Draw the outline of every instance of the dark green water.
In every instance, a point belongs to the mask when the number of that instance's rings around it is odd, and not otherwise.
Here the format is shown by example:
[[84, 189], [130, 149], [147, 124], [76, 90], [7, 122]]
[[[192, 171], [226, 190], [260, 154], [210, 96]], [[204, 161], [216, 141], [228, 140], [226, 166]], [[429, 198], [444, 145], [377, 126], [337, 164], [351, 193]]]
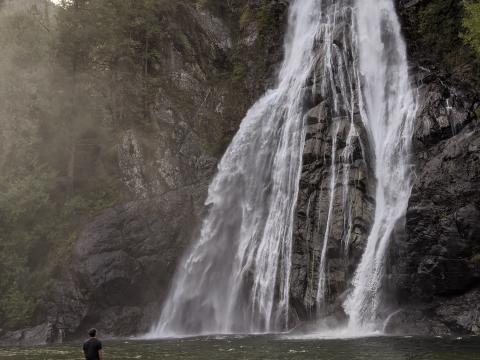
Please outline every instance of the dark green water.
[[[338, 340], [295, 340], [269, 336], [249, 337], [201, 338], [180, 340], [104, 342], [106, 360], [117, 359], [183, 359], [214, 360], [221, 359], [282, 360], [293, 359], [304, 360], [308, 359], [331, 360], [480, 360], [480, 337], [448, 338], [434, 338], [380, 337]], [[18, 360], [16, 359], [43, 360], [50, 359], [83, 360], [80, 343], [55, 347], [42, 347], [27, 349], [0, 349], [0, 359]]]

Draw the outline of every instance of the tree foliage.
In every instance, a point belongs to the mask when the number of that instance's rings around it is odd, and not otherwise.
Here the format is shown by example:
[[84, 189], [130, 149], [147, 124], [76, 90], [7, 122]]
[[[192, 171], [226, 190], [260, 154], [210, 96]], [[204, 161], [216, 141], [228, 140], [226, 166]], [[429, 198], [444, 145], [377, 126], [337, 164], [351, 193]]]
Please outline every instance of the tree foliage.
[[478, 57], [480, 58], [480, 1], [465, 1], [465, 17], [463, 20], [463, 24], [465, 31], [462, 35], [463, 39], [474, 49]]

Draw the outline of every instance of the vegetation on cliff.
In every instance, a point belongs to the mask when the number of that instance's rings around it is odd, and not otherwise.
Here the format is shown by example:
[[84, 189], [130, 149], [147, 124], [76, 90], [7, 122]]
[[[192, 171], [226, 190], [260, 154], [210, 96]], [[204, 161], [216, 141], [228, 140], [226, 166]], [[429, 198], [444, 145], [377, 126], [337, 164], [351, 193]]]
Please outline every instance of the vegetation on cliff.
[[11, 12], [7, 4], [1, 15], [0, 43], [3, 49], [0, 67], [1, 84], [0, 88], [2, 152], [0, 156], [0, 271], [0, 317], [3, 329], [10, 329], [28, 325], [37, 314], [42, 311], [53, 280], [68, 258], [79, 227], [104, 208], [109, 207], [123, 196], [121, 178], [115, 166], [116, 161], [117, 132], [126, 122], [145, 123], [145, 110], [150, 100], [148, 96], [153, 79], [149, 65], [159, 48], [155, 41], [160, 31], [153, 7], [158, 2], [136, 1], [131, 3], [102, 1], [90, 2], [78, 0], [57, 9], [47, 2], [38, 1]]
[[479, 83], [480, 79], [479, 67], [480, 55], [478, 51], [478, 46], [480, 39], [480, 23], [479, 3], [475, 0], [433, 0], [431, 1], [418, 1], [405, 5], [405, 12], [409, 15], [404, 17], [405, 23], [405, 30], [410, 50], [410, 55], [423, 65], [440, 69], [448, 76], [454, 76], [458, 81], [470, 83], [474, 86]]
[[[273, 64], [269, 59], [277, 59], [275, 44], [282, 37], [277, 27], [286, 5], [274, 0], [216, 2], [212, 0], [173, 1], [169, 0], [131, 0], [127, 1], [81, 0], [63, 1], [61, 6], [55, 6], [47, 0], [0, 1], [0, 44], [2, 51], [0, 62], [0, 271], [0, 332], [42, 322], [49, 304], [51, 291], [69, 261], [73, 246], [81, 229], [104, 209], [133, 198], [122, 177], [119, 155], [123, 133], [133, 128], [143, 134], [158, 134], [159, 119], [155, 119], [159, 96], [175, 99], [172, 109], [181, 108], [190, 115], [196, 113], [194, 133], [199, 136], [205, 153], [219, 156], [228, 143], [249, 98], [262, 90], [262, 79], [268, 78]], [[207, 82], [219, 88], [230, 82], [235, 89], [220, 115], [225, 124], [199, 121], [200, 113], [177, 87], [185, 84], [173, 84], [164, 60], [171, 55], [170, 62], [176, 62], [174, 51], [180, 53], [183, 61], [196, 71], [200, 65], [199, 78], [207, 74]], [[263, 52], [258, 61], [245, 54], [244, 45], [235, 46], [226, 54], [213, 46], [196, 41], [203, 31], [184, 17], [191, 10], [210, 11], [226, 22], [238, 33], [250, 33], [244, 26], [261, 27], [262, 42], [257, 50]], [[185, 135], [169, 123], [161, 123], [169, 137], [175, 139]], [[206, 102], [210, 93], [202, 96], [203, 89], [191, 89]], [[260, 8], [259, 16], [239, 18], [244, 13], [256, 14]], [[169, 140], [156, 136], [160, 145]], [[167, 95], [159, 92], [165, 87], [170, 91]], [[136, 151], [130, 144], [129, 152]], [[145, 138], [139, 141], [153, 141]]]
[[465, 4], [465, 10], [466, 14], [463, 20], [463, 24], [465, 31], [462, 36], [466, 43], [470, 45], [476, 52], [477, 55], [480, 59], [480, 2], [476, 1], [466, 1]]

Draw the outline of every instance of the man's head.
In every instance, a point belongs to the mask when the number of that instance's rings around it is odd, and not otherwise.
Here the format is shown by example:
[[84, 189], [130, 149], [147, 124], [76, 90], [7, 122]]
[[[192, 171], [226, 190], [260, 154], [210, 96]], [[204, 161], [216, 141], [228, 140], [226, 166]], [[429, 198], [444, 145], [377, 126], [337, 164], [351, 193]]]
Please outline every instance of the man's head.
[[93, 328], [89, 330], [88, 333], [90, 337], [95, 337], [97, 332], [98, 331], [94, 328]]

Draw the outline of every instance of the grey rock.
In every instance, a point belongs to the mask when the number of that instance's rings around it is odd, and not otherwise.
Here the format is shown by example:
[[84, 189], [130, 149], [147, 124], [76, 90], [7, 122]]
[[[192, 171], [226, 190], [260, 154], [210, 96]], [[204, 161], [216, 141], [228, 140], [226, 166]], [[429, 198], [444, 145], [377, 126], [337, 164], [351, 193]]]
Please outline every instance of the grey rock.
[[197, 226], [197, 219], [204, 197], [205, 187], [197, 185], [168, 193], [153, 199], [130, 202], [107, 210], [84, 228], [75, 245], [71, 271], [64, 278], [63, 286], [57, 288], [49, 314], [56, 327], [62, 330], [62, 336], [66, 339], [81, 337], [91, 327], [98, 327], [104, 336], [124, 336], [145, 333], [158, 317], [162, 302], [168, 292], [169, 284], [177, 265]]
[[450, 299], [446, 299], [440, 303], [440, 304], [435, 310], [435, 315], [450, 327], [454, 331], [461, 333], [473, 334], [480, 335], [480, 290], [476, 289], [456, 298]]
[[395, 335], [399, 335], [442, 336], [451, 334], [450, 330], [446, 325], [439, 321], [433, 320], [429, 318], [419, 309], [410, 309], [406, 310], [400, 310], [390, 316], [385, 325], [384, 331], [388, 334]]
[[36, 346], [50, 344], [56, 341], [54, 327], [52, 324], [47, 322], [33, 327], [20, 330], [16, 331], [8, 332], [4, 334], [0, 334], [0, 346]]
[[[349, 116], [332, 116], [331, 110], [333, 105], [331, 96], [321, 97], [321, 84], [312, 82], [307, 92], [315, 95], [306, 103], [310, 107], [305, 116], [306, 126], [306, 137], [303, 155], [303, 165], [296, 211], [293, 251], [291, 288], [292, 318], [302, 321], [308, 321], [317, 316], [319, 312], [338, 320], [344, 320], [345, 316], [342, 309], [341, 299], [348, 288], [353, 274], [363, 251], [373, 219], [374, 203], [374, 178], [369, 165], [369, 148], [365, 144], [365, 129], [358, 113], [353, 118], [354, 123], [359, 135], [352, 138], [349, 155], [345, 155], [348, 137], [352, 121]], [[328, 243], [327, 250], [327, 301], [323, 309], [317, 309], [316, 301], [318, 288], [320, 259], [325, 239]], [[334, 187], [332, 216], [329, 236], [325, 237], [331, 193], [332, 176], [336, 176]], [[339, 20], [336, 30], [336, 41], [343, 41], [346, 23]], [[316, 66], [316, 72], [321, 70], [323, 58], [321, 56]], [[337, 143], [337, 152], [332, 160], [333, 141]], [[332, 174], [332, 163], [335, 164], [336, 171]], [[334, 129], [339, 129], [334, 140]]]
[[456, 334], [457, 335], [476, 335], [480, 334], [480, 289], [475, 289], [463, 295], [451, 298], [439, 298], [434, 302], [427, 304], [411, 306], [395, 312], [388, 319], [385, 325], [385, 330], [387, 334], [401, 335], [432, 335], [439, 336]]
[[[389, 328], [393, 333], [412, 332], [421, 334], [462, 333], [476, 333], [476, 307], [473, 299], [477, 299], [480, 274], [476, 255], [480, 252], [479, 230], [480, 218], [480, 154], [478, 147], [480, 140], [479, 120], [475, 112], [479, 105], [479, 97], [475, 90], [452, 79], [448, 79], [437, 70], [416, 67], [413, 72], [415, 81], [419, 86], [419, 102], [414, 137], [414, 160], [416, 175], [406, 216], [405, 235], [393, 241], [390, 257], [389, 279], [395, 289], [394, 302], [404, 310], [392, 317]], [[412, 15], [419, 1], [400, 1], [400, 11], [405, 18]], [[412, 322], [416, 328], [408, 328]]]

